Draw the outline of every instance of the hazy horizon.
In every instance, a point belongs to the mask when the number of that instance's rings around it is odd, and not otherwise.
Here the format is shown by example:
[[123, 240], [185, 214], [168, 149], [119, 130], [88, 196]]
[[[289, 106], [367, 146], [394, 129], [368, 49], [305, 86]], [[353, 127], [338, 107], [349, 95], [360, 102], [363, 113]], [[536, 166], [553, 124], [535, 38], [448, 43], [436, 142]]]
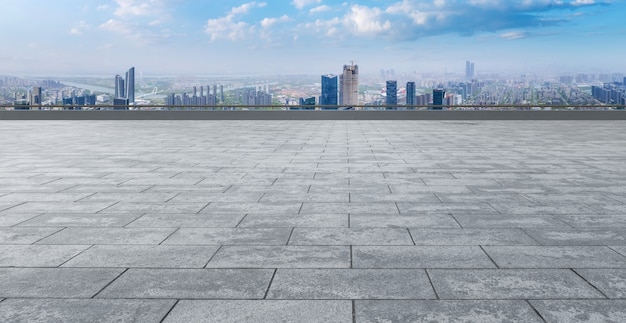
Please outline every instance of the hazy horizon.
[[218, 3], [195, 0], [96, 0], [53, 2], [23, 0], [3, 4], [0, 26], [13, 32], [5, 33], [5, 43], [11, 44], [11, 50], [0, 53], [0, 74], [39, 76], [115, 75], [132, 66], [145, 75], [298, 75], [339, 74], [344, 64], [355, 61], [363, 74], [377, 74], [382, 68], [423, 73], [463, 73], [466, 59], [475, 62], [477, 74], [496, 73], [610, 73], [626, 71], [626, 63], [621, 56], [626, 46], [622, 40], [626, 28], [622, 21], [626, 2], [586, 0], [526, 0], [522, 1], [480, 0], [459, 1], [453, 0], [418, 1], [408, 0], [386, 2], [367, 0], [347, 2], [332, 0], [231, 1]]

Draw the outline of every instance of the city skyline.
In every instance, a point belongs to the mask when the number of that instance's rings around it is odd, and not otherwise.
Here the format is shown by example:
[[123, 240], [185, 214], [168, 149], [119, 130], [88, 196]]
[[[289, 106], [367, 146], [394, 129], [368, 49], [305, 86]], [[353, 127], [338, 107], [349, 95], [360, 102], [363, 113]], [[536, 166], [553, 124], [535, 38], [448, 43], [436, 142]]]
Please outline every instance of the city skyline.
[[407, 71], [464, 73], [463, 61], [472, 61], [477, 67], [475, 73], [510, 72], [609, 72], [626, 70], [626, 64], [619, 55], [626, 47], [620, 40], [624, 30], [621, 14], [626, 10], [626, 3], [614, 1], [579, 0], [541, 0], [513, 1], [491, 0], [451, 1], [415, 1], [407, 0], [384, 3], [372, 0], [346, 2], [325, 0], [239, 1], [211, 3], [195, 0], [92, 0], [57, 3], [26, 0], [4, 4], [0, 26], [14, 31], [5, 36], [12, 49], [2, 54], [0, 70], [3, 74], [42, 75], [75, 74], [109, 74], [131, 64], [145, 74], [193, 74], [199, 71], [209, 74], [317, 74], [338, 73], [336, 68], [348, 60], [367, 68], [361, 71], [364, 75], [390, 68]]

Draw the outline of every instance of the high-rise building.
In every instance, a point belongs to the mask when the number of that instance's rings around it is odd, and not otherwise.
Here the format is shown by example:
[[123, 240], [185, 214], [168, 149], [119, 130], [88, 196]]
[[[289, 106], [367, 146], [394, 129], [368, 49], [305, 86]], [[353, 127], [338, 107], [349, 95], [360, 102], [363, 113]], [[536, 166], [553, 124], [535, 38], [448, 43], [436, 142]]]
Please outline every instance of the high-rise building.
[[319, 105], [338, 105], [338, 79], [336, 75], [328, 74], [330, 75], [321, 75], [321, 95]]
[[406, 104], [407, 106], [411, 106], [416, 105], [415, 101], [416, 95], [416, 87], [415, 82], [407, 82], [406, 87]]
[[468, 80], [470, 80], [474, 78], [474, 63], [469, 61], [466, 61], [465, 78]]
[[131, 67], [126, 73], [125, 86], [126, 84], [125, 93], [125, 97], [128, 98], [129, 103], [134, 103], [135, 101], [135, 71], [134, 67]]
[[358, 105], [358, 88], [359, 84], [358, 77], [358, 65], [354, 65], [354, 62], [350, 65], [344, 65], [343, 69], [343, 73], [340, 77], [340, 84], [339, 89], [340, 93], [339, 100], [340, 100], [339, 104], [343, 106], [351, 106]]
[[433, 93], [432, 97], [433, 101], [433, 109], [436, 110], [441, 110], [444, 103], [445, 98], [446, 94], [445, 90], [441, 89], [433, 89]]
[[[42, 88], [40, 87], [32, 87], [32, 89], [30, 93], [29, 94], [29, 104], [32, 105], [41, 105], [43, 100]], [[31, 109], [38, 109], [35, 107], [31, 107]]]
[[394, 106], [398, 104], [397, 95], [397, 81], [393, 80], [390, 80], [386, 81], [386, 99], [385, 101], [386, 105]]
[[125, 84], [124, 80], [125, 79], [118, 74], [115, 77], [115, 97], [113, 98], [125, 98], [125, 88], [124, 84]]

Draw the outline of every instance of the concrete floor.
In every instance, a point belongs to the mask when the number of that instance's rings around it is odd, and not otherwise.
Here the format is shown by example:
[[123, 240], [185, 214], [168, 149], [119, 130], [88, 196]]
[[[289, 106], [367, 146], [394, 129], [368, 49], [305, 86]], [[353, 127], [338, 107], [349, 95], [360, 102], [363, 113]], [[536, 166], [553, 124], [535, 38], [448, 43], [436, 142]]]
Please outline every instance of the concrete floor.
[[66, 321], [71, 322], [243, 322], [404, 322], [408, 321], [491, 322], [626, 322], [626, 121], [0, 121], [0, 322]]

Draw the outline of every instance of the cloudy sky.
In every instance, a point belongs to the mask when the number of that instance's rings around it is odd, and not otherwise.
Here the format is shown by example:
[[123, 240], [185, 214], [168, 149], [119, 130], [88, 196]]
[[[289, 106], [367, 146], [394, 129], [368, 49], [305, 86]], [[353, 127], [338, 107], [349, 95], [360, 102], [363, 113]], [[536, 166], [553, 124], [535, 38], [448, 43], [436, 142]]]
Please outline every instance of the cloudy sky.
[[0, 74], [52, 75], [121, 73], [131, 66], [147, 75], [276, 74], [314, 74], [339, 73], [343, 64], [353, 61], [358, 63], [362, 72], [378, 73], [382, 68], [400, 71], [449, 72], [462, 73], [466, 60], [475, 61], [477, 72], [518, 71], [626, 72], [626, 24], [624, 20], [626, 1], [618, 0], [380, 0], [266, 0], [250, 1], [228, 0], [0, 0], [3, 49], [0, 53]]

